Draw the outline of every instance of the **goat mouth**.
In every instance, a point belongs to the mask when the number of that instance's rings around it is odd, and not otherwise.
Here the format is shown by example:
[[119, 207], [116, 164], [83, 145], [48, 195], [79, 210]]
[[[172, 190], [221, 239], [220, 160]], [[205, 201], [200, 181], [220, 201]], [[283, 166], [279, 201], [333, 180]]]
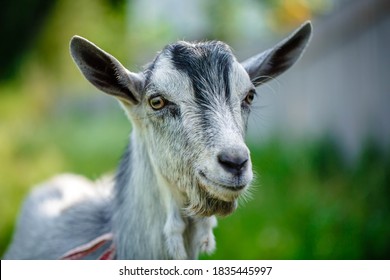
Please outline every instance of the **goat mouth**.
[[205, 173], [199, 170], [198, 170], [196, 178], [196, 184], [198, 188], [189, 198], [186, 208], [190, 216], [208, 217], [212, 215], [225, 216], [229, 215], [234, 212], [238, 205], [237, 200], [238, 198], [249, 184], [239, 184], [231, 185], [219, 182], [209, 179]]
[[199, 172], [200, 178], [201, 180], [200, 185], [204, 186], [202, 187], [209, 186], [210, 186], [216, 189], [219, 189], [223, 191], [224, 192], [228, 191], [230, 193], [238, 193], [242, 190], [248, 185], [246, 184], [234, 184], [230, 185], [224, 184], [210, 180], [205, 174], [204, 172], [200, 171]]

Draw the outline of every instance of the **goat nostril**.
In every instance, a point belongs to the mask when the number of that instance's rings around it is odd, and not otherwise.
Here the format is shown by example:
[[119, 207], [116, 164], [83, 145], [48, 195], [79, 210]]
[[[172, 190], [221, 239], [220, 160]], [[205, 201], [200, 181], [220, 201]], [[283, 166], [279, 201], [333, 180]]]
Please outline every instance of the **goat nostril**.
[[246, 166], [249, 159], [248, 153], [245, 151], [229, 150], [230, 151], [221, 152], [218, 156], [217, 155], [218, 161], [221, 165], [227, 172], [232, 173], [236, 175], [238, 175]]

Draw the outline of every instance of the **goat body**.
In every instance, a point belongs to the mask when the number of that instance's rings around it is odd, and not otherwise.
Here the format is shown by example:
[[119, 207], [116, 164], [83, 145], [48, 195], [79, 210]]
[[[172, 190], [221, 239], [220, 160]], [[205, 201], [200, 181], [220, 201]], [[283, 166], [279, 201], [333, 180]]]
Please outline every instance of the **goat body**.
[[13, 240], [5, 257], [9, 259], [45, 259], [114, 257], [120, 259], [196, 259], [201, 252], [211, 253], [216, 246], [212, 230], [216, 225], [216, 216], [230, 215], [237, 208], [237, 199], [247, 191], [253, 176], [249, 150], [244, 142], [247, 123], [253, 100], [256, 94], [255, 87], [282, 73], [295, 63], [302, 53], [311, 35], [311, 25], [308, 21], [292, 34], [274, 47], [239, 63], [227, 45], [219, 41], [197, 43], [179, 42], [166, 46], [145, 70], [139, 73], [134, 73], [127, 70], [112, 56], [85, 39], [77, 36], [72, 38], [70, 48], [73, 59], [85, 77], [97, 88], [117, 98], [124, 109], [133, 125], [129, 143], [114, 179], [93, 182], [76, 175], [60, 175], [35, 188], [24, 203]]

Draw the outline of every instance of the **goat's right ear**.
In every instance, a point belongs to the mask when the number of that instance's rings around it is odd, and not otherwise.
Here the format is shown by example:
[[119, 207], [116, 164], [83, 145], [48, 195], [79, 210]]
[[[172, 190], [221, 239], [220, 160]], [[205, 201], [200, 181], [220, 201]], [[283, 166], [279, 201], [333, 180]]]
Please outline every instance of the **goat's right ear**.
[[101, 49], [89, 41], [79, 36], [75, 36], [71, 39], [70, 48], [71, 56], [84, 76], [96, 87], [100, 90], [111, 95], [113, 95], [126, 103], [134, 105], [140, 103], [140, 93], [144, 84], [144, 79], [142, 74], [133, 73], [129, 71], [114, 57]]

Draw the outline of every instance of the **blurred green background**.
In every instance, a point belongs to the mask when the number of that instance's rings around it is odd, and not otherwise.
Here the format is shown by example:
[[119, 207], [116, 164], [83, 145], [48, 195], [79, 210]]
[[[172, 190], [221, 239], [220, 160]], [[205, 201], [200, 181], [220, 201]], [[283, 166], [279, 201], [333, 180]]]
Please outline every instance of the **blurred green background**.
[[[250, 200], [240, 202], [240, 207], [232, 216], [220, 219], [216, 231], [217, 249], [215, 253], [202, 259], [390, 259], [390, 137], [387, 112], [390, 90], [382, 69], [388, 69], [388, 59], [382, 56], [382, 48], [388, 50], [389, 40], [380, 36], [389, 25], [389, 4], [379, 0], [363, 1], [309, 0], [184, 1], [98, 0], [69, 1], [21, 0], [7, 3], [0, 12], [1, 57], [0, 76], [0, 256], [4, 253], [10, 241], [18, 212], [24, 197], [34, 185], [58, 173], [69, 172], [82, 174], [92, 179], [114, 172], [126, 144], [131, 127], [115, 100], [100, 93], [85, 81], [69, 57], [68, 46], [70, 38], [76, 34], [86, 37], [114, 55], [133, 71], [138, 71], [166, 44], [180, 39], [193, 40], [214, 39], [223, 40], [231, 45], [241, 59], [269, 47], [307, 19], [311, 19], [318, 36], [314, 37], [307, 53], [293, 70], [269, 85], [259, 89], [260, 96], [252, 117], [248, 139], [257, 176]], [[340, 51], [355, 55], [348, 62], [337, 57]], [[360, 60], [365, 66], [361, 73], [354, 72]], [[283, 99], [289, 104], [285, 108], [274, 104]], [[368, 60], [379, 74], [371, 75]], [[362, 77], [361, 82], [368, 85], [368, 90], [361, 86], [357, 77]], [[320, 84], [333, 84], [333, 91]], [[337, 93], [337, 99], [331, 99], [332, 92]], [[356, 39], [361, 43], [348, 44]], [[327, 77], [320, 74], [327, 69]], [[270, 107], [276, 110], [270, 114]]]

